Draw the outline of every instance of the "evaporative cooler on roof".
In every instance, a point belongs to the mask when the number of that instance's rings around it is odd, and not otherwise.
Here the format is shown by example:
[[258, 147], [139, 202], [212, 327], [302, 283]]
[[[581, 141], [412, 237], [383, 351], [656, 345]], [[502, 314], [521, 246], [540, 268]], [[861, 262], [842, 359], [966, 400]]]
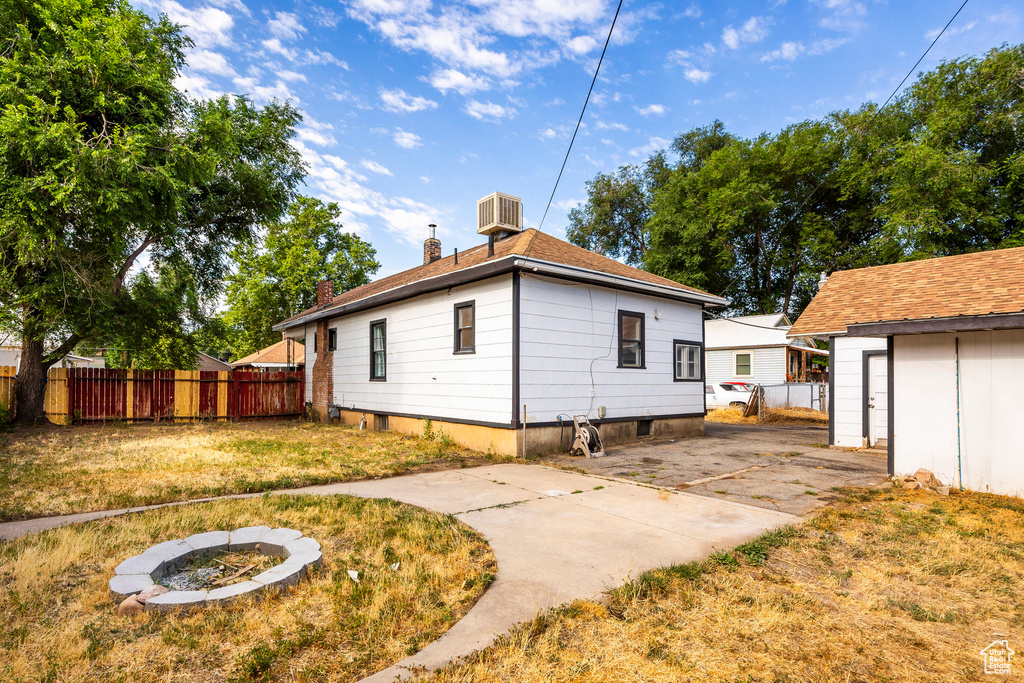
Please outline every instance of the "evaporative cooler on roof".
[[489, 235], [502, 232], [509, 233], [516, 233], [522, 231], [522, 202], [520, 198], [498, 192], [494, 192], [478, 201], [478, 234]]

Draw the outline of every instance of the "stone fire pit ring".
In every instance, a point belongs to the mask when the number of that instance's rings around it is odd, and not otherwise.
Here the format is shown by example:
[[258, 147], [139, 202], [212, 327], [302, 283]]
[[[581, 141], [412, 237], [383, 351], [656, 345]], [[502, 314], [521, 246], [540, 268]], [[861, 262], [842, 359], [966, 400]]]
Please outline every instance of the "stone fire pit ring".
[[148, 598], [145, 603], [146, 610], [168, 611], [215, 604], [222, 604], [251, 593], [268, 590], [282, 591], [304, 578], [310, 567], [318, 567], [322, 561], [321, 545], [295, 529], [254, 526], [228, 531], [213, 531], [193, 535], [183, 539], [167, 541], [149, 548], [140, 555], [129, 557], [115, 568], [115, 575], [108, 583], [112, 598], [118, 602], [144, 591], [192, 558], [210, 556], [223, 551], [257, 551], [265, 555], [285, 558], [284, 562], [261, 573], [247, 581], [210, 590], [182, 591], [171, 591]]

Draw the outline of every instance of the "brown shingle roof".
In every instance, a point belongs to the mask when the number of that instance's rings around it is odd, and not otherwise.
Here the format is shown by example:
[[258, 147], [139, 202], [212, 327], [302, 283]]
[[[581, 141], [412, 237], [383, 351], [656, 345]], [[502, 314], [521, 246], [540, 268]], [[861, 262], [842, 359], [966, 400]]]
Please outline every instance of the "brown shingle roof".
[[571, 244], [535, 229], [530, 229], [494, 242], [494, 256], [488, 257], [486, 243], [457, 254], [459, 263], [455, 263], [454, 255], [389, 276], [345, 292], [335, 297], [329, 304], [309, 309], [282, 322], [286, 323], [319, 310], [351, 303], [367, 297], [433, 277], [455, 272], [509, 256], [522, 256], [590, 270], [675, 288], [706, 296], [713, 296], [705, 292], [627, 265]]
[[[304, 345], [294, 340], [283, 340], [247, 356], [232, 362], [230, 366], [235, 367], [254, 364], [272, 363], [281, 364], [299, 364], [304, 362]], [[286, 347], [286, 343], [290, 345], [290, 349]]]
[[1024, 247], [885, 265], [833, 273], [790, 330], [789, 336], [814, 335], [845, 332], [848, 325], [859, 323], [890, 322], [964, 316], [1019, 313], [1024, 311]]

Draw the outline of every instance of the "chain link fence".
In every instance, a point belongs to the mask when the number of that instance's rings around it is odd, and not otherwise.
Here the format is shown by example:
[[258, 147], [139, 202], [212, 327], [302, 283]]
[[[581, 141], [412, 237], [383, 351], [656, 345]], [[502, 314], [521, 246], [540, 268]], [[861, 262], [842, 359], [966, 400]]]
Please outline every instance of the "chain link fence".
[[774, 385], [761, 385], [757, 387], [751, 401], [751, 409], [748, 413], [757, 413], [760, 422], [767, 413], [793, 409], [806, 409], [816, 411], [828, 415], [828, 383], [786, 383]]

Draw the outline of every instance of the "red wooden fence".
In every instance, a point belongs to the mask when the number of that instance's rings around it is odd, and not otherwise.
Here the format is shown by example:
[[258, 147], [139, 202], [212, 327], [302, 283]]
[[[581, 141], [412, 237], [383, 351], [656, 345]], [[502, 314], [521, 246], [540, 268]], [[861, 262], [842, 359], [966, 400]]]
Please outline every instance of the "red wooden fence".
[[150, 370], [128, 370], [93, 368], [72, 368], [67, 370], [66, 393], [67, 423], [121, 420], [131, 421], [190, 420], [201, 419], [240, 420], [299, 416], [304, 412], [305, 376], [302, 371], [261, 372], [249, 371], [212, 372], [204, 371]]

